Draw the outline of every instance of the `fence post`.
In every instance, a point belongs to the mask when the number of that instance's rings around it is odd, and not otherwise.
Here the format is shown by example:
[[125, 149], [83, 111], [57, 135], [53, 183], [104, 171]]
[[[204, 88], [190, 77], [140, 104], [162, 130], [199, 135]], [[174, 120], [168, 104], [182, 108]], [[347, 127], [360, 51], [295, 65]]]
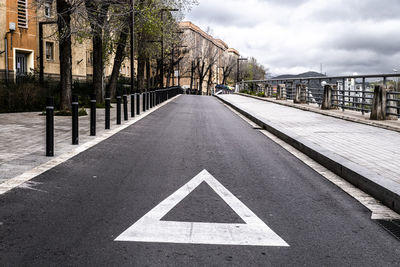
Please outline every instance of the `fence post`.
[[52, 97], [47, 97], [46, 104], [46, 156], [50, 157], [54, 156], [54, 98]]
[[96, 95], [94, 94], [91, 95], [90, 106], [90, 136], [96, 136]]
[[384, 86], [380, 85], [375, 85], [374, 90], [374, 95], [372, 108], [370, 116], [370, 120], [385, 120], [386, 118], [386, 89]]
[[79, 135], [78, 133], [79, 125], [78, 112], [79, 114], [78, 107], [79, 109], [78, 97], [77, 95], [73, 95], [72, 98], [72, 104], [71, 102], [72, 110], [72, 144], [75, 145], [79, 144]]
[[110, 129], [110, 113], [111, 103], [110, 92], [106, 92], [105, 97], [105, 129]]
[[121, 123], [121, 96], [119, 95], [116, 97], [117, 101], [117, 125], [120, 125]]

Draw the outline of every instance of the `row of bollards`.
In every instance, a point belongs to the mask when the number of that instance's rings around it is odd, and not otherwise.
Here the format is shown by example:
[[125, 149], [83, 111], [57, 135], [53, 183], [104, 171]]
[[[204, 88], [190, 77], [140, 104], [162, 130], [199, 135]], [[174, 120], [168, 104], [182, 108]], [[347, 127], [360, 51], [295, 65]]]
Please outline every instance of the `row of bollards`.
[[[135, 117], [135, 115], [140, 115], [140, 98], [142, 98], [142, 111], [144, 112], [177, 95], [183, 91], [180, 87], [174, 87], [172, 88], [161, 89], [148, 92], [138, 93], [130, 95], [131, 107], [131, 117]], [[54, 97], [48, 97], [46, 103], [46, 156], [54, 156]], [[72, 144], [75, 145], [79, 144], [79, 107], [78, 96], [74, 95], [73, 94], [71, 103], [72, 123]], [[116, 96], [116, 124], [120, 126], [122, 117], [122, 109], [121, 105], [123, 105], [123, 111], [124, 121], [128, 121], [128, 96], [126, 92], [123, 93], [125, 94]], [[96, 136], [96, 95], [90, 95], [90, 136]], [[109, 92], [106, 92], [104, 100], [105, 100], [105, 129], [110, 129], [111, 100]]]

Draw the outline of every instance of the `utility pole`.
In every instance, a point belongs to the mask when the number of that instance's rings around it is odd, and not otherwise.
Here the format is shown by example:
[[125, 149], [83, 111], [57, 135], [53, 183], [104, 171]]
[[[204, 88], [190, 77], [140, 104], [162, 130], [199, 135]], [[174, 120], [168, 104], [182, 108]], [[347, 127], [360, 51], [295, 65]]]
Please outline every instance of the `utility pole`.
[[[134, 91], [135, 80], [134, 78], [135, 74], [134, 65], [134, 2], [135, 4], [134, 0], [131, 0], [131, 4], [130, 21], [131, 21], [130, 26], [130, 50], [130, 59], [131, 57], [130, 64], [130, 72], [131, 78], [130, 82], [131, 88], [131, 93], [135, 92]], [[138, 93], [138, 88], [136, 88], [136, 93]]]

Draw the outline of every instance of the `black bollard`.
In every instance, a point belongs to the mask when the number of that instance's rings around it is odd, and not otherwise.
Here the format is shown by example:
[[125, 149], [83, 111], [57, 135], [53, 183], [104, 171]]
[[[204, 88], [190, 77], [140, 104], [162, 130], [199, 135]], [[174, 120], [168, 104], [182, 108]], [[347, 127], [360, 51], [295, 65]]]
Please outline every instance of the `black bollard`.
[[146, 92], [143, 92], [142, 95], [142, 111], [145, 112], [146, 110], [146, 104], [145, 106], [146, 98]]
[[46, 103], [46, 156], [50, 157], [54, 156], [54, 101], [53, 97], [48, 97]]
[[121, 96], [119, 95], [116, 97], [117, 101], [117, 125], [120, 125], [121, 123]]
[[127, 95], [125, 91], [123, 97], [123, 102], [124, 116], [124, 120], [127, 121], [128, 119], [128, 104]]
[[106, 92], [105, 97], [105, 129], [110, 129], [110, 111], [111, 103], [110, 92]]
[[94, 94], [91, 95], [90, 106], [90, 136], [96, 136], [96, 95]]
[[154, 106], [154, 101], [153, 103], [154, 97], [154, 91], [151, 91], [150, 94], [150, 108], [153, 108]]
[[132, 93], [130, 96], [131, 96], [131, 117], [135, 117], [135, 94]]
[[147, 95], [147, 102], [146, 100], [147, 110], [151, 109], [150, 108], [150, 102], [151, 96], [151, 92], [148, 92]]
[[78, 97], [77, 95], [73, 95], [72, 98], [72, 104], [71, 102], [72, 110], [72, 144], [75, 145], [79, 144], [79, 137], [78, 133], [79, 129], [78, 108], [79, 108]]
[[136, 93], [136, 111], [137, 115], [140, 115], [140, 93]]

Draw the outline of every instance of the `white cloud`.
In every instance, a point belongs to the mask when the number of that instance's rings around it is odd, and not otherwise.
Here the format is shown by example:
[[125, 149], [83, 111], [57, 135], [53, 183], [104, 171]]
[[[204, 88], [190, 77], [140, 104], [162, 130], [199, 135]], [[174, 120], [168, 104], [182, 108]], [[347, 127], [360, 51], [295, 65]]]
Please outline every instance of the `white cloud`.
[[214, 36], [223, 40], [230, 46], [236, 48], [245, 56], [253, 56], [274, 74], [297, 73], [311, 70], [318, 71], [322, 63], [327, 74], [368, 73], [376, 73], [391, 72], [394, 66], [400, 65], [400, 35], [397, 31], [400, 27], [400, 1], [396, 0], [252, 0], [245, 1], [235, 0], [226, 1], [216, 0], [199, 0], [199, 6], [193, 8], [186, 18], [206, 30], [208, 26], [213, 29]]

